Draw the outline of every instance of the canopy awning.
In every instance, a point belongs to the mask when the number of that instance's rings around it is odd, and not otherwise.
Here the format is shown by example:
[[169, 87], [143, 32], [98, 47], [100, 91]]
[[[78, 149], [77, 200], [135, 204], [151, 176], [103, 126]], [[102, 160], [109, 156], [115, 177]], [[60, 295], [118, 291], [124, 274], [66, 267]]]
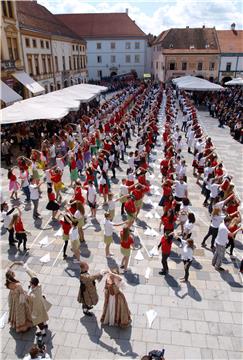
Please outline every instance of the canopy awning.
[[0, 87], [0, 98], [7, 106], [17, 101], [23, 100], [22, 99], [22, 97], [11, 88], [7, 85], [1, 80]]
[[187, 77], [178, 78], [178, 80], [176, 79], [173, 80], [177, 80], [176, 84], [179, 89], [193, 91], [221, 91], [225, 89], [220, 85], [213, 83], [207, 80], [196, 77], [191, 76], [187, 76]]
[[225, 85], [233, 85], [231, 86], [235, 85], [239, 85], [243, 86], [243, 79], [241, 78], [235, 78], [225, 83]]
[[45, 89], [37, 82], [30, 77], [27, 73], [23, 72], [16, 72], [12, 74], [20, 83], [21, 83], [34, 95], [38, 95], [46, 91], [45, 90]]
[[79, 109], [81, 102], [89, 102], [102, 92], [108, 89], [106, 87], [87, 84], [79, 84], [46, 94], [20, 101], [0, 111], [0, 116], [3, 124], [7, 124], [27, 121], [41, 119], [47, 119], [51, 120], [60, 119], [67, 115], [71, 111], [75, 111]]

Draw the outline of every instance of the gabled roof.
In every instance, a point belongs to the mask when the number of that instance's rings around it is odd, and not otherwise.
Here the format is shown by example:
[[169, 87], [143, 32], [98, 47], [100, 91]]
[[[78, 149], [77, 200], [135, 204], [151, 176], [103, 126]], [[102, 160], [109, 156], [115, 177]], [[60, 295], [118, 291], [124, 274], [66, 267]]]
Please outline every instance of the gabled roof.
[[108, 38], [131, 37], [145, 37], [146, 35], [126, 13], [91, 13], [85, 14], [82, 13], [78, 14], [60, 14], [54, 15], [67, 26], [74, 31], [80, 36], [86, 38]]
[[155, 44], [160, 44], [163, 49], [179, 49], [183, 50], [187, 49], [204, 50], [206, 49], [208, 53], [212, 50], [219, 50], [216, 31], [214, 28], [206, 28], [173, 28], [167, 31], [162, 32], [158, 37], [155, 42]]
[[64, 24], [48, 10], [44, 6], [40, 5], [35, 1], [16, 1], [17, 13], [20, 28], [34, 31], [38, 31], [48, 35], [56, 35], [81, 41], [85, 42], [84, 40]]
[[218, 41], [219, 43], [220, 49], [222, 53], [243, 53], [243, 30], [217, 30]]

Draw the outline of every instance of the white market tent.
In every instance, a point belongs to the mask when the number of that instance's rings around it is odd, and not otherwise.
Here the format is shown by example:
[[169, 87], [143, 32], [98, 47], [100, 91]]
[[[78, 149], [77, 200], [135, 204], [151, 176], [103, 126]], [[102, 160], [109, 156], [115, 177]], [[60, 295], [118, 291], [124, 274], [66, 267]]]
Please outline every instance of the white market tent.
[[193, 91], [220, 91], [225, 89], [220, 85], [211, 82], [207, 80], [196, 77], [190, 76], [186, 76], [180, 78], [174, 79], [172, 80], [177, 80], [176, 85], [179, 89]]
[[180, 83], [193, 79], [194, 77], [190, 75], [186, 75], [188, 76], [184, 76], [172, 79], [172, 82], [177, 85], [179, 83]]
[[0, 114], [1, 124], [7, 124], [40, 119], [50, 119], [48, 120], [60, 119], [67, 115], [71, 111], [75, 111], [79, 109], [80, 103], [85, 102], [89, 102], [102, 92], [108, 89], [106, 87], [86, 84], [79, 84], [50, 93], [31, 98], [17, 102], [10, 106], [1, 110]]
[[233, 85], [231, 86], [235, 85], [239, 85], [243, 86], [243, 79], [241, 78], [235, 78], [225, 83], [225, 85]]

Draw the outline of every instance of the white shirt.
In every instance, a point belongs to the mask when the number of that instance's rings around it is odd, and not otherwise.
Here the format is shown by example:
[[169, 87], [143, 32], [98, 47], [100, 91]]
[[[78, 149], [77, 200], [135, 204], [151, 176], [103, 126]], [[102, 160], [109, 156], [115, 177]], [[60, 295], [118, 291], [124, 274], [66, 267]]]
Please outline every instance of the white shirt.
[[189, 234], [192, 232], [193, 227], [193, 223], [190, 223], [189, 220], [186, 220], [186, 223], [184, 225], [184, 233]]
[[134, 157], [129, 157], [128, 160], [128, 167], [132, 169], [134, 169]]
[[108, 206], [109, 210], [114, 210], [115, 208], [115, 201], [114, 200], [110, 200], [109, 202], [108, 200]]
[[104, 225], [104, 235], [107, 236], [112, 236], [113, 232], [114, 231], [113, 224], [110, 220], [106, 219], [105, 218]]
[[30, 198], [31, 200], [35, 200], [39, 199], [39, 192], [38, 188], [36, 184], [30, 184], [29, 188], [30, 190]]
[[187, 241], [183, 240], [182, 241], [182, 245], [181, 256], [183, 260], [192, 260], [193, 258], [193, 249], [191, 248], [187, 245]]
[[56, 151], [54, 143], [50, 148], [50, 156], [51, 158], [55, 158], [56, 156]]
[[120, 190], [120, 196], [123, 196], [128, 194], [128, 189], [126, 185], [122, 184], [121, 183]]
[[94, 203], [96, 198], [96, 190], [94, 186], [89, 186], [87, 192], [88, 200], [90, 203]]
[[212, 216], [211, 223], [211, 227], [218, 228], [219, 228], [219, 226], [222, 222], [225, 217], [226, 216], [220, 215], [214, 215], [216, 216]]
[[51, 178], [50, 171], [49, 170], [45, 170], [45, 175], [47, 184], [48, 183], [52, 183]]
[[80, 220], [83, 216], [79, 210], [76, 210], [75, 214], [74, 212], [74, 217], [79, 220], [79, 218]]
[[64, 163], [62, 159], [60, 158], [56, 158], [56, 161], [57, 167], [61, 169], [62, 170], [64, 170]]
[[78, 227], [76, 226], [77, 227], [72, 227], [69, 233], [69, 237], [71, 241], [78, 240], [79, 238]]
[[178, 181], [175, 181], [175, 196], [179, 198], [183, 198], [186, 197], [187, 185], [184, 181], [182, 184]]
[[219, 185], [214, 183], [214, 185], [213, 183], [210, 187], [210, 197], [212, 198], [216, 198], [217, 194], [218, 196], [218, 191]]
[[19, 178], [23, 181], [22, 186], [22, 187], [26, 187], [29, 186], [28, 175], [27, 171], [24, 171], [20, 173], [20, 177]]
[[4, 228], [8, 228], [8, 227], [10, 223], [12, 218], [13, 212], [11, 214], [7, 215], [7, 213], [8, 211], [9, 213], [9, 209], [6, 213], [6, 211], [4, 211], [2, 212], [3, 226]]
[[220, 224], [219, 227], [217, 236], [215, 240], [215, 243], [219, 245], [224, 246], [228, 243], [228, 235], [230, 232], [226, 226], [224, 222]]

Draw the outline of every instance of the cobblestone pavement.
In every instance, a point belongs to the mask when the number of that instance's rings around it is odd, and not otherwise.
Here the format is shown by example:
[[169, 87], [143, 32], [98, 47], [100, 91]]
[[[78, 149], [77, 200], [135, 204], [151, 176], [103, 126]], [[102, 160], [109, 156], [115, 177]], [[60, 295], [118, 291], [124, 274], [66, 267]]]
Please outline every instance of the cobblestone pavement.
[[[169, 260], [170, 275], [162, 278], [158, 273], [161, 268], [160, 256], [150, 256], [149, 251], [159, 243], [160, 236], [153, 237], [144, 235], [144, 228], [148, 224], [158, 232], [159, 218], [147, 218], [149, 210], [154, 214], [161, 214], [161, 208], [156, 207], [160, 198], [160, 184], [159, 163], [162, 156], [162, 148], [159, 140], [153, 152], [154, 160], [151, 164], [154, 172], [149, 178], [154, 187], [152, 196], [146, 196], [135, 232], [136, 247], [140, 247], [145, 260], [139, 261], [135, 259], [137, 251], [132, 252], [129, 272], [125, 275], [126, 287], [124, 291], [132, 314], [132, 328], [123, 330], [111, 327], [101, 327], [100, 320], [103, 303], [103, 283], [98, 284], [99, 302], [94, 311], [95, 316], [91, 318], [84, 317], [80, 304], [76, 301], [79, 285], [79, 266], [72, 263], [72, 254], [69, 248], [67, 261], [62, 261], [62, 239], [55, 237], [54, 225], [50, 220], [50, 213], [45, 209], [46, 203], [45, 197], [39, 202], [43, 221], [36, 221], [33, 227], [32, 213], [29, 208], [22, 214], [27, 229], [31, 229], [32, 235], [28, 237], [28, 244], [30, 248], [29, 257], [9, 250], [6, 233], [2, 237], [2, 267], [3, 271], [13, 260], [27, 260], [29, 267], [37, 273], [43, 288], [43, 292], [53, 305], [49, 313], [49, 330], [46, 340], [48, 352], [53, 359], [124, 359], [140, 358], [150, 350], [165, 348], [165, 359], [242, 359], [242, 282], [239, 273], [242, 245], [237, 241], [237, 259], [232, 261], [227, 252], [224, 266], [229, 272], [218, 274], [211, 265], [212, 252], [199, 246], [209, 226], [209, 217], [206, 209], [202, 207], [203, 198], [192, 174], [192, 156], [183, 151], [188, 164], [189, 195], [197, 220], [193, 236], [197, 247], [194, 253], [195, 259], [190, 270], [190, 284], [179, 284], [179, 277], [183, 275], [183, 265], [181, 261], [179, 248], [174, 244], [171, 258]], [[86, 245], [82, 247], [81, 258], [89, 262], [91, 273], [120, 263], [121, 259], [117, 236], [115, 233], [112, 251], [115, 255], [113, 259], [107, 261], [104, 255], [103, 233], [98, 223], [89, 222], [85, 232]], [[239, 153], [239, 144], [228, 135], [226, 130], [218, 129], [213, 120], [201, 111], [200, 120], [207, 131], [212, 137], [218, 151], [230, 173], [239, 172], [239, 163], [232, 160], [232, 155], [237, 158]], [[34, 341], [34, 330], [24, 334], [15, 334], [7, 325], [1, 331], [2, 359], [13, 359], [22, 358]], [[1, 315], [8, 309], [7, 298], [8, 292], [4, 287], [4, 271], [1, 279], [2, 288]], [[148, 309], [154, 309], [158, 315], [149, 329], [145, 314]], [[28, 276], [18, 267], [15, 273], [26, 289], [28, 284]], [[47, 248], [40, 248], [39, 241], [48, 235], [51, 243]], [[112, 191], [118, 192], [122, 172], [117, 171], [119, 182], [112, 184]], [[43, 265], [38, 259], [49, 252], [51, 261]], [[6, 170], [2, 170], [3, 180], [3, 190], [7, 192]], [[242, 190], [242, 181], [236, 176], [235, 181], [238, 191]], [[147, 267], [152, 268], [149, 280], [144, 279]], [[117, 203], [115, 222], [120, 222], [120, 212]], [[99, 208], [97, 218], [100, 223], [103, 217], [103, 210]], [[69, 200], [73, 190], [69, 188], [64, 197]], [[69, 182], [66, 168], [65, 179]]]

